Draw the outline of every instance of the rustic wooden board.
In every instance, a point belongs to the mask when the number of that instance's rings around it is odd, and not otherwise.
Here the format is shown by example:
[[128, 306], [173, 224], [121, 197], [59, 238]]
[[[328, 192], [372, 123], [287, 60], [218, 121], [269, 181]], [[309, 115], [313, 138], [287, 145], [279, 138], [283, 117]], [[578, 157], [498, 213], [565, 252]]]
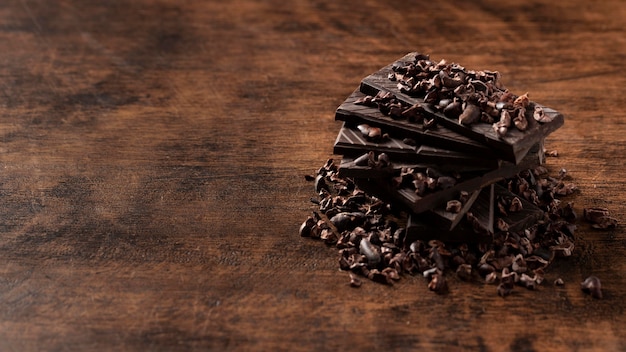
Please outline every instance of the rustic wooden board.
[[[329, 158], [341, 123], [334, 120], [334, 111], [358, 85], [361, 79], [409, 51], [422, 51], [470, 66], [497, 69], [512, 92], [531, 92], [531, 98], [564, 113], [566, 124], [546, 139], [546, 149], [559, 151], [559, 158], [547, 158], [546, 165], [554, 173], [564, 167], [581, 192], [566, 198], [580, 215], [584, 206], [606, 206], [624, 225], [626, 190], [623, 173], [626, 127], [626, 77], [623, 73], [626, 2], [613, 0], [592, 3], [580, 1], [439, 1], [415, 8], [403, 1], [173, 1], [80, 1], [8, 0], [0, 2], [0, 348], [5, 351], [331, 350], [617, 351], [626, 349], [626, 234], [623, 227], [601, 232], [579, 223], [574, 256], [554, 262], [537, 292], [519, 289], [503, 300], [494, 286], [449, 279], [450, 293], [441, 296], [431, 293], [423, 276], [405, 276], [392, 287], [366, 282], [358, 289], [350, 288], [348, 275], [338, 271], [338, 252], [317, 241], [298, 237], [298, 227], [315, 206], [309, 203], [314, 187], [302, 177], [313, 172]], [[604, 300], [595, 300], [581, 292], [578, 284], [591, 273], [603, 280]], [[565, 281], [564, 287], [551, 285], [558, 276]]]

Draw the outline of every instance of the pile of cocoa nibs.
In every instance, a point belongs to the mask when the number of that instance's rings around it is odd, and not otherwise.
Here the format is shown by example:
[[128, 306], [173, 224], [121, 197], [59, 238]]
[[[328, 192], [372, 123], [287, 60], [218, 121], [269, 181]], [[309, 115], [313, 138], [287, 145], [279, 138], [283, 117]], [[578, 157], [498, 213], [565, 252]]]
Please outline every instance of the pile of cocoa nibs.
[[[300, 228], [300, 236], [319, 239], [339, 250], [339, 267], [350, 274], [350, 286], [359, 287], [364, 278], [390, 286], [404, 274], [425, 276], [430, 290], [440, 293], [448, 291], [448, 279], [452, 274], [464, 281], [479, 281], [495, 285], [500, 296], [508, 296], [517, 285], [532, 290], [545, 283], [545, 271], [556, 258], [573, 256], [577, 215], [569, 197], [578, 191], [563, 168], [552, 177], [545, 166], [545, 156], [557, 156], [557, 152], [545, 152], [545, 139], [564, 124], [565, 118], [560, 112], [530, 100], [528, 94], [517, 95], [505, 88], [500, 73], [489, 70], [469, 70], [456, 63], [431, 60], [429, 55], [412, 52], [362, 79], [359, 85], [336, 110], [334, 119], [343, 123], [333, 147], [334, 154], [343, 156], [337, 165], [331, 159], [313, 175], [307, 176], [314, 184], [316, 195], [312, 200], [318, 207]], [[582, 217], [598, 230], [617, 227], [617, 222], [604, 208], [586, 208]], [[581, 282], [581, 289], [597, 298], [602, 297], [600, 279], [591, 277]], [[554, 285], [563, 285], [563, 280], [555, 279]]]
[[[386, 202], [361, 190], [352, 179], [338, 176], [338, 166], [330, 159], [313, 175], [307, 175], [306, 179], [314, 184], [316, 196], [311, 198], [316, 207], [299, 228], [300, 236], [320, 240], [327, 245], [337, 248], [339, 268], [349, 274], [349, 286], [360, 287], [366, 279], [390, 286], [404, 275], [422, 275], [426, 280], [428, 289], [440, 295], [448, 291], [448, 278], [455, 274], [461, 281], [480, 282], [494, 286], [494, 292], [503, 297], [508, 296], [517, 287], [534, 290], [545, 283], [545, 272], [556, 258], [573, 256], [574, 251], [574, 234], [578, 218], [572, 202], [566, 199], [578, 190], [574, 184], [568, 182], [567, 170], [561, 169], [556, 176], [550, 176], [546, 167], [542, 166], [522, 171], [514, 177], [502, 180], [498, 184], [524, 200], [532, 203], [544, 211], [544, 217], [529, 227], [516, 232], [498, 228], [487, 238], [477, 233], [467, 233], [467, 241], [443, 241], [436, 238], [422, 238], [411, 230], [408, 220], [410, 211]], [[584, 208], [582, 219], [598, 229], [611, 229], [617, 227], [617, 221], [606, 208]], [[581, 283], [581, 289], [595, 298], [602, 298], [601, 284], [597, 277], [591, 276]], [[505, 216], [510, 209], [510, 200], [497, 199], [496, 216]], [[563, 285], [563, 280], [558, 278], [548, 284]]]

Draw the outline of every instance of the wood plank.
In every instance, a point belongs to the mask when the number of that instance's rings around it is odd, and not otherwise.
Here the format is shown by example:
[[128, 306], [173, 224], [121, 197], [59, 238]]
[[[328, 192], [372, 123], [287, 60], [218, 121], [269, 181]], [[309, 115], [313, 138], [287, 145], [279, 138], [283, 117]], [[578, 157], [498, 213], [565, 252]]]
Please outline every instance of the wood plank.
[[[441, 219], [439, 226], [443, 229], [447, 231], [453, 231], [460, 222], [464, 219], [467, 212], [473, 209], [475, 202], [481, 193], [481, 190], [477, 190], [469, 194], [468, 199], [462, 207], [459, 212], [451, 212], [447, 210], [447, 204], [443, 204], [433, 209], [432, 212], [438, 214], [438, 218]], [[435, 228], [437, 226], [432, 226]]]
[[[0, 351], [349, 351], [353, 350], [478, 351], [626, 351], [626, 201], [623, 160], [626, 130], [623, 63], [626, 2], [622, 1], [436, 1], [424, 6], [406, 2], [305, 0], [155, 1], [4, 0], [0, 6]], [[317, 206], [309, 201], [317, 194], [303, 176], [312, 174], [333, 155], [333, 143], [341, 126], [333, 113], [365, 76], [414, 49], [474, 67], [498, 69], [513, 92], [530, 92], [533, 99], [562, 112], [568, 121], [546, 139], [545, 146], [560, 156], [547, 158], [545, 165], [553, 176], [563, 167], [580, 191], [564, 198], [580, 215], [586, 206], [604, 206], [621, 222], [616, 229], [600, 231], [579, 220], [573, 256], [555, 260], [536, 292], [517, 287], [507, 298], [498, 297], [495, 286], [478, 281], [464, 282], [447, 272], [449, 292], [441, 296], [430, 292], [423, 276], [403, 275], [392, 287], [364, 281], [360, 288], [350, 288], [348, 274], [338, 270], [338, 250], [298, 235], [298, 227]], [[579, 283], [592, 273], [602, 280], [604, 299], [596, 300], [581, 291]], [[552, 284], [557, 277], [565, 280], [563, 287]]]

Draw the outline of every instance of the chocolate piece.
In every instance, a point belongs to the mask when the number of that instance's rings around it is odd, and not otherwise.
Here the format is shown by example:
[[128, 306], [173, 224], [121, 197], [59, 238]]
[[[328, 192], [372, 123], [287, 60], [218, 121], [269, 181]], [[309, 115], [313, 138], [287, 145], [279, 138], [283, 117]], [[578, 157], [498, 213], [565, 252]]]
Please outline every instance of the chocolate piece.
[[485, 235], [491, 235], [494, 233], [494, 229], [495, 207], [494, 209], [495, 192], [494, 183], [489, 186], [482, 189], [478, 198], [474, 203], [472, 207], [468, 212], [466, 217], [469, 225], [474, 233]]
[[[556, 111], [529, 101], [524, 108], [524, 116], [527, 123], [523, 132], [517, 128], [508, 128], [508, 132], [501, 138], [490, 123], [473, 123], [465, 126], [456, 119], [451, 119], [441, 112], [437, 111], [432, 103], [439, 103], [439, 96], [429, 104], [429, 97], [414, 89], [410, 92], [400, 87], [398, 83], [388, 80], [387, 76], [392, 70], [392, 65], [388, 65], [377, 72], [363, 79], [359, 90], [365, 94], [374, 95], [382, 91], [392, 93], [399, 100], [409, 105], [419, 104], [427, 115], [435, 118], [438, 124], [488, 146], [501, 159], [516, 163], [522, 160], [528, 148], [542, 140], [549, 134], [564, 124], [563, 115]], [[405, 62], [415, 62], [415, 53], [410, 53], [398, 61]], [[542, 111], [542, 123], [533, 118], [533, 114], [536, 109]], [[457, 88], [464, 88], [464, 85]]]
[[[478, 176], [495, 169], [487, 169], [481, 166], [467, 165], [460, 165], [448, 164], [444, 165], [426, 164], [420, 164], [408, 162], [392, 162], [385, 167], [377, 167], [371, 165], [370, 154], [377, 155], [372, 152], [364, 152], [364, 154], [354, 158], [347, 156], [343, 157], [339, 167], [339, 176], [353, 178], [388, 178], [400, 173], [403, 168], [412, 168], [422, 170], [436, 168], [443, 172], [451, 172], [463, 174], [467, 177]], [[377, 158], [374, 156], [374, 160]]]
[[467, 200], [462, 206], [458, 212], [451, 212], [446, 210], [446, 204], [441, 205], [433, 209], [432, 213], [439, 215], [435, 218], [438, 219], [441, 224], [440, 227], [446, 230], [450, 231], [454, 229], [465, 216], [470, 209], [471, 208], [481, 192], [477, 190], [477, 191], [472, 192], [470, 196]]
[[536, 223], [544, 217], [544, 212], [532, 203], [521, 197], [519, 197], [512, 193], [502, 186], [496, 183], [495, 188], [495, 194], [497, 199], [503, 198], [506, 199], [512, 199], [516, 198], [522, 203], [522, 209], [518, 211], [508, 211], [506, 216], [498, 216], [506, 225], [509, 232], [517, 232], [522, 231]]
[[[358, 185], [358, 178], [369, 178], [377, 186], [372, 188], [372, 193], [379, 197], [384, 194], [392, 194], [412, 211], [418, 214], [436, 207], [448, 201], [461, 191], [471, 192], [506, 178], [512, 177], [523, 170], [533, 168], [539, 165], [543, 151], [541, 150], [535, 152], [531, 152], [517, 165], [506, 162], [503, 162], [500, 168], [485, 172], [462, 173], [460, 179], [454, 186], [421, 195], [417, 194], [415, 188], [406, 186], [395, 187], [392, 183], [390, 177], [394, 172], [393, 167], [382, 169], [375, 169], [367, 167], [356, 167], [350, 159], [344, 158], [339, 168], [339, 174], [343, 177], [354, 177]], [[420, 169], [416, 164], [413, 168]]]
[[348, 122], [353, 125], [364, 124], [380, 127], [397, 138], [409, 138], [414, 139], [418, 144], [429, 145], [449, 150], [454, 150], [469, 153], [474, 153], [485, 159], [495, 159], [495, 153], [488, 147], [463, 135], [441, 126], [435, 129], [424, 129], [421, 125], [405, 120], [398, 120], [384, 114], [378, 108], [365, 105], [355, 104], [360, 100], [364, 99], [366, 96], [357, 89], [352, 95], [345, 100], [336, 110], [335, 119]]
[[581, 283], [581, 288], [584, 292], [588, 293], [594, 298], [598, 299], [602, 299], [603, 296], [601, 288], [601, 284], [600, 279], [593, 275], [588, 277]]
[[[488, 242], [492, 240], [494, 211], [493, 205], [494, 193], [492, 185], [482, 189], [470, 208], [467, 212], [466, 216], [462, 218], [457, 226], [453, 228], [441, 228], [437, 223], [441, 224], [440, 220], [433, 217], [429, 211], [421, 214], [410, 214], [407, 222], [406, 231], [406, 241], [411, 242], [417, 240], [429, 240], [435, 238], [441, 241], [448, 242], [471, 243]], [[477, 232], [476, 225], [471, 222], [467, 217], [470, 213], [476, 220], [482, 230]]]
[[410, 145], [401, 140], [391, 137], [385, 138], [384, 140], [374, 141], [365, 137], [358, 128], [349, 126], [345, 122], [339, 133], [334, 145], [334, 153], [350, 156], [359, 156], [368, 151], [387, 154], [392, 160], [411, 163], [458, 165], [472, 166], [472, 169], [494, 169], [498, 167], [498, 160], [494, 159], [487, 159], [471, 154], [448, 150], [425, 145]]
[[592, 227], [599, 229], [611, 229], [617, 227], [618, 223], [618, 220], [610, 216], [610, 212], [607, 208], [599, 207], [591, 207], [583, 209], [583, 216], [586, 221], [592, 224]]
[[438, 294], [444, 294], [444, 293], [448, 292], [448, 287], [447, 282], [445, 278], [442, 273], [438, 272], [435, 272], [437, 273], [433, 274], [427, 287], [428, 287], [429, 290], [433, 291]]
[[[427, 223], [431, 229], [447, 231], [451, 231], [464, 219], [466, 214], [470, 209], [478, 198], [481, 191], [474, 191], [469, 197], [466, 202], [458, 213], [449, 212], [445, 210], [445, 204], [437, 207], [424, 213], [424, 220], [428, 219]], [[370, 180], [366, 179], [357, 179], [356, 181], [359, 188], [364, 191], [370, 193], [375, 193], [378, 186]], [[397, 202], [400, 200], [392, 194], [383, 194], [381, 199], [387, 202]]]

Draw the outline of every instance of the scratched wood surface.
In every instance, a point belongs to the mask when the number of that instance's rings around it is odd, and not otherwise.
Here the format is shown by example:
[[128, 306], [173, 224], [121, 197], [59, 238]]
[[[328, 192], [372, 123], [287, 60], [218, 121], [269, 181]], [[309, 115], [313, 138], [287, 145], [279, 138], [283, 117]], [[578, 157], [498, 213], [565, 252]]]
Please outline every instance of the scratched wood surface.
[[[312, 185], [302, 177], [313, 172], [329, 158], [341, 123], [334, 120], [334, 110], [357, 87], [362, 78], [413, 50], [463, 64], [466, 68], [499, 70], [508, 88], [565, 114], [566, 124], [547, 139], [546, 148], [559, 150], [559, 157], [547, 159], [551, 170], [566, 168], [581, 192], [570, 199], [580, 214], [585, 206], [606, 206], [616, 218], [624, 220], [626, 192], [624, 179], [626, 82], [626, 1], [441, 1], [412, 5], [402, 1], [173, 1], [4, 0], [0, 6], [0, 351], [50, 350], [409, 350], [424, 349], [500, 351], [626, 350], [626, 220], [616, 231], [600, 232], [580, 224], [574, 256], [555, 263], [546, 274], [548, 282], [536, 292], [519, 289], [505, 300], [496, 295], [494, 286], [450, 280], [450, 294], [439, 296], [428, 292], [424, 278], [406, 276], [392, 288], [368, 282], [358, 289], [348, 287], [348, 275], [338, 271], [336, 250], [298, 236], [297, 228], [311, 211]], [[596, 300], [580, 292], [579, 282], [590, 273], [601, 278], [606, 299]], [[562, 288], [549, 283], [559, 276], [566, 282]]]

